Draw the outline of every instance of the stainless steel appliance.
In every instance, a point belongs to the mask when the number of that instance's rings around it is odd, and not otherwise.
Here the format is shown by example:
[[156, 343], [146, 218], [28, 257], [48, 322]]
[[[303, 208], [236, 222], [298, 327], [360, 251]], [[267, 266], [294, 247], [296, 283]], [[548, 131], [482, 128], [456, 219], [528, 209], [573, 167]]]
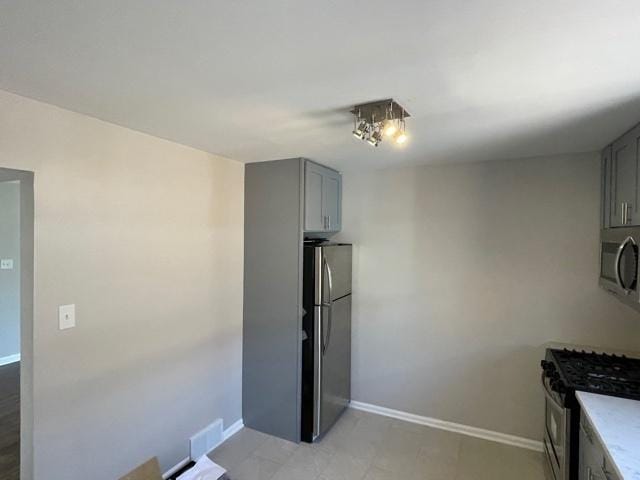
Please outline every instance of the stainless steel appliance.
[[545, 426], [543, 440], [544, 451], [549, 469], [548, 480], [569, 480], [571, 470], [577, 466], [577, 457], [572, 459], [572, 447], [571, 442], [572, 438], [571, 429], [574, 428], [571, 408], [567, 405], [557, 385], [555, 364], [548, 360], [542, 362], [543, 370], [541, 380], [545, 397]]
[[321, 437], [335, 422], [350, 402], [351, 366], [351, 293], [352, 245], [326, 242], [307, 242], [304, 247], [303, 292], [303, 304], [302, 385], [301, 437], [303, 441], [312, 442]]
[[638, 259], [638, 246], [640, 242], [640, 226], [632, 228], [617, 228], [605, 229], [601, 231], [600, 265], [600, 273], [599, 284], [622, 301], [640, 311], [640, 299]]
[[640, 400], [640, 360], [626, 357], [606, 354], [571, 350], [547, 349], [545, 359], [541, 362], [542, 370], [541, 380], [545, 398], [545, 426], [543, 443], [548, 466], [547, 473], [548, 480], [579, 480], [579, 458], [581, 446], [580, 441], [580, 407], [575, 396], [577, 390]]

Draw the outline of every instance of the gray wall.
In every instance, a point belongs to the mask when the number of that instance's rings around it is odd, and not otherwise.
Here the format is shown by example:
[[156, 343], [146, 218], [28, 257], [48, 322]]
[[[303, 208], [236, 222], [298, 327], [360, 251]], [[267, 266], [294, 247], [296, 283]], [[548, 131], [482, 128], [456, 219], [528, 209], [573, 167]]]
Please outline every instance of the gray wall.
[[445, 166], [431, 166], [344, 174], [344, 233], [338, 238], [354, 242], [353, 367], [353, 398], [363, 402], [534, 439], [541, 439], [543, 404], [539, 381], [539, 364], [546, 341], [560, 341], [640, 351], [640, 315], [624, 306], [598, 288], [599, 186], [599, 162], [597, 154]]
[[[188, 455], [188, 437], [219, 416], [227, 426], [241, 418], [241, 362], [243, 230], [243, 165], [235, 162], [0, 91], [0, 166], [35, 171], [35, 282], [33, 356], [34, 463], [36, 479], [67, 480], [113, 480], [151, 456], [159, 455], [163, 471]], [[57, 306], [75, 302], [78, 326], [72, 330], [58, 331]]]
[[20, 353], [20, 184], [16, 181], [11, 182], [0, 182], [0, 259], [13, 259], [13, 270], [0, 270], [0, 358], [8, 357]]

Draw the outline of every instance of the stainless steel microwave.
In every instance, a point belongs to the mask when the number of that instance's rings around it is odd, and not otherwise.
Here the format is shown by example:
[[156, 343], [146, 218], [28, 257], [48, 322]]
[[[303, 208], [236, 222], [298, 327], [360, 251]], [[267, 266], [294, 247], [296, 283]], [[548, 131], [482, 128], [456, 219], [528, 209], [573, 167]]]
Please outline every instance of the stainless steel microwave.
[[600, 255], [600, 271], [599, 284], [608, 291], [625, 303], [640, 311], [640, 298], [638, 256], [638, 245], [640, 245], [640, 226], [631, 228], [617, 228], [605, 229], [601, 231]]

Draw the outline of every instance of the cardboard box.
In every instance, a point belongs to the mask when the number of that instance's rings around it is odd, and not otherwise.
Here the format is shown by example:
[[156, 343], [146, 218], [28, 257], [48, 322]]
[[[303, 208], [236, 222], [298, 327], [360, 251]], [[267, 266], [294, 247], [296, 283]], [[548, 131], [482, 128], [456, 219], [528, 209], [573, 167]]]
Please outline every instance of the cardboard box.
[[131, 472], [120, 478], [120, 480], [163, 480], [158, 461], [157, 457], [154, 457], [138, 467]]

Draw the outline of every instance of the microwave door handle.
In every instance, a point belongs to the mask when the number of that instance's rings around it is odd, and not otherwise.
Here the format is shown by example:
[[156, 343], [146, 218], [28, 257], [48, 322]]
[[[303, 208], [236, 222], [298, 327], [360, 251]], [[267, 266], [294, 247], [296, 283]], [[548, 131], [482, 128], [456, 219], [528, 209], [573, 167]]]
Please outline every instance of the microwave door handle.
[[615, 261], [615, 266], [616, 282], [621, 290], [622, 289], [625, 294], [629, 294], [630, 291], [624, 286], [621, 275], [620, 270], [620, 266], [621, 262], [622, 254], [625, 248], [628, 243], [635, 245], [635, 242], [633, 238], [629, 236], [622, 242], [618, 248]]

